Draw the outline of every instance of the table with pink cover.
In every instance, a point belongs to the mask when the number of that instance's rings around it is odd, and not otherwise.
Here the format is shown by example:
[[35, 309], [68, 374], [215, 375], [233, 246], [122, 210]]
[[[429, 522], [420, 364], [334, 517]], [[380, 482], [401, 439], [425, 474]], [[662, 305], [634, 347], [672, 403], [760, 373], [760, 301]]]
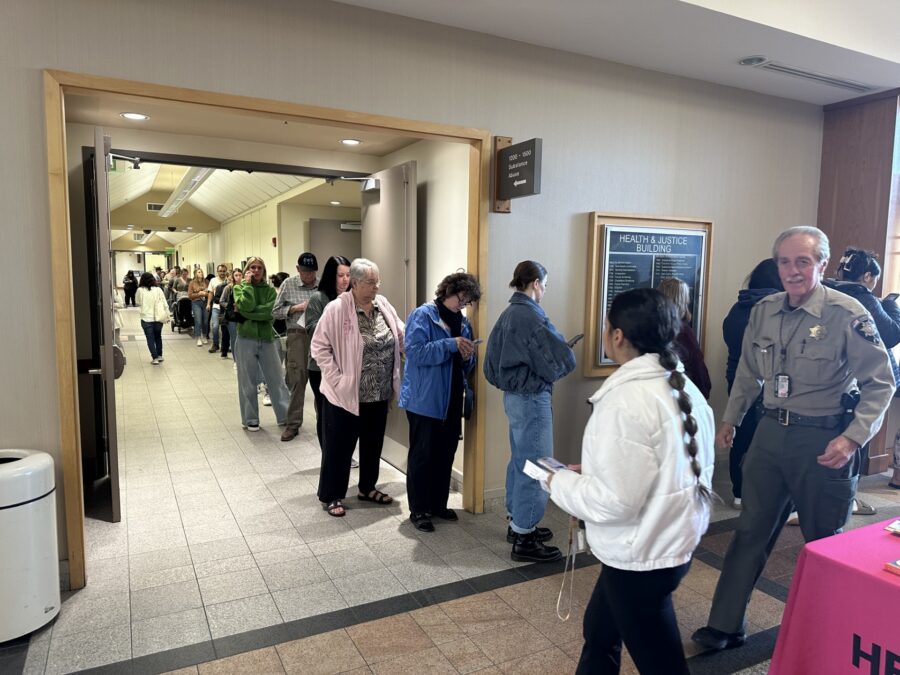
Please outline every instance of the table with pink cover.
[[800, 552], [769, 673], [773, 675], [834, 674], [881, 674], [900, 673], [900, 577], [884, 570], [885, 562], [900, 559], [900, 537], [883, 530], [891, 519], [807, 544]]

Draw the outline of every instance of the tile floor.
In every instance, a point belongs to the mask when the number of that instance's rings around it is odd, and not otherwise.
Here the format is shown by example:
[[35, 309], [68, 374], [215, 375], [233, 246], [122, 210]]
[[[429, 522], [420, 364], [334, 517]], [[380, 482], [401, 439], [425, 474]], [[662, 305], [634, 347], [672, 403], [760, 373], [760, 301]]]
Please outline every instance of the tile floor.
[[[311, 402], [301, 434], [291, 443], [282, 443], [270, 408], [261, 407], [261, 432], [241, 430], [232, 362], [165, 328], [165, 363], [152, 367], [135, 310], [125, 310], [123, 339], [129, 364], [117, 387], [123, 522], [86, 521], [88, 587], [66, 595], [57, 621], [31, 637], [24, 673], [66, 673], [194, 647], [198, 650], [187, 672], [391, 672], [572, 672], [580, 647], [580, 615], [599, 567], [578, 570], [573, 618], [561, 623], [554, 614], [559, 578], [549, 577], [508, 585], [527, 576], [510, 575], [498, 588], [497, 576], [518, 566], [509, 559], [502, 503], [479, 517], [461, 511], [459, 524], [438, 524], [438, 534], [418, 534], [409, 524], [403, 474], [383, 463], [380, 486], [398, 500], [391, 507], [376, 507], [348, 499], [348, 516], [335, 520], [322, 511], [315, 495], [320, 457]], [[692, 570], [675, 597], [684, 638], [705, 622], [721, 559], [730, 540], [735, 510], [719, 504], [713, 518], [720, 523], [704, 539]], [[750, 630], [759, 634], [778, 625], [801, 539], [797, 528], [786, 528], [765, 572], [770, 593], [756, 592], [749, 612]], [[241, 650], [241, 638], [304, 620], [321, 621], [354, 607], [358, 622], [297, 640], [269, 641], [265, 650]], [[862, 480], [864, 498], [887, 515], [900, 510], [900, 494], [882, 487], [886, 481], [878, 476]], [[414, 593], [464, 584], [466, 597], [445, 601], [400, 602]], [[565, 515], [551, 507], [544, 522], [564, 532]], [[765, 672], [763, 660], [740, 672]], [[854, 517], [849, 528], [872, 521]], [[721, 495], [729, 494], [727, 483], [716, 486]], [[380, 618], [366, 622], [369, 609]], [[238, 655], [214, 661], [223, 652]], [[384, 609], [393, 600], [398, 611]]]

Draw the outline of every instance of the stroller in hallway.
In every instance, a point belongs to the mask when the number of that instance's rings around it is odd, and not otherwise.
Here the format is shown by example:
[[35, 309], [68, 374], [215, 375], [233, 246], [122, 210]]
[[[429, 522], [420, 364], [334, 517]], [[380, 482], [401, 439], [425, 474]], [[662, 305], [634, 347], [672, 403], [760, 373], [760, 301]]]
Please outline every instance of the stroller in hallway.
[[193, 327], [193, 317], [191, 300], [187, 297], [182, 297], [175, 302], [173, 306], [171, 325], [172, 332], [178, 331], [179, 334], [185, 331], [190, 331]]

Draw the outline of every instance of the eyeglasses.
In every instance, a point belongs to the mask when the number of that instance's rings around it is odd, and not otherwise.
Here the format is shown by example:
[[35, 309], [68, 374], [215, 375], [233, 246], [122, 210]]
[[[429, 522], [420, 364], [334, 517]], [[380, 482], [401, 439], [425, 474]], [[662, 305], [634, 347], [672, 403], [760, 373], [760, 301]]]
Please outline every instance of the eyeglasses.
[[458, 305], [459, 309], [465, 308], [473, 304], [474, 300], [457, 295]]
[[381, 284], [380, 279], [365, 279], [358, 282], [371, 288], [379, 289]]

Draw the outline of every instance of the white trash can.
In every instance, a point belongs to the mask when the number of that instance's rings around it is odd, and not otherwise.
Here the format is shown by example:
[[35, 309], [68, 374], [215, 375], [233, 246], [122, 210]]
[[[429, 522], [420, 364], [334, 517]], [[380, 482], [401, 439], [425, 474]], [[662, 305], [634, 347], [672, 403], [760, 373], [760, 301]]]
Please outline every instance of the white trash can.
[[43, 626], [57, 615], [60, 607], [59, 570], [56, 517], [54, 462], [51, 456], [44, 452], [28, 450], [10, 449], [0, 451], [0, 643], [23, 636]]

